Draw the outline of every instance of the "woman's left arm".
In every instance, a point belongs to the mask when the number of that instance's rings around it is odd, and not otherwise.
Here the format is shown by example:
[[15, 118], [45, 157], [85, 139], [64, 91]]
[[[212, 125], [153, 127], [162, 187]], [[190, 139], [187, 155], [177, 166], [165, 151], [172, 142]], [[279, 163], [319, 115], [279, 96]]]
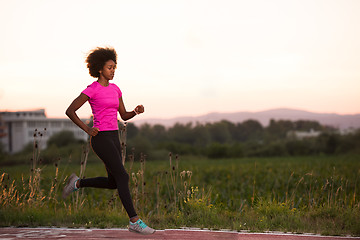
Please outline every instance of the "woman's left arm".
[[119, 100], [119, 105], [118, 112], [119, 112], [122, 119], [122, 120], [126, 121], [132, 118], [136, 115], [144, 112], [144, 108], [143, 105], [138, 105], [133, 111], [129, 112], [127, 112], [125, 106], [123, 102], [122, 97], [120, 97]]

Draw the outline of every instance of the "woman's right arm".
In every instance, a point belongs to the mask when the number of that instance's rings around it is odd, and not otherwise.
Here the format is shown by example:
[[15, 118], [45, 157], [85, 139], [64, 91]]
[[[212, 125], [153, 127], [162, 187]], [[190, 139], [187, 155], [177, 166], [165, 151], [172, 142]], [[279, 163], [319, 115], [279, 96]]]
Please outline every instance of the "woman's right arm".
[[99, 130], [98, 128], [92, 128], [88, 126], [83, 122], [80, 119], [77, 115], [76, 112], [85, 102], [89, 100], [89, 97], [86, 95], [82, 93], [70, 104], [70, 105], [65, 112], [68, 117], [78, 126], [87, 133], [92, 136], [96, 136]]

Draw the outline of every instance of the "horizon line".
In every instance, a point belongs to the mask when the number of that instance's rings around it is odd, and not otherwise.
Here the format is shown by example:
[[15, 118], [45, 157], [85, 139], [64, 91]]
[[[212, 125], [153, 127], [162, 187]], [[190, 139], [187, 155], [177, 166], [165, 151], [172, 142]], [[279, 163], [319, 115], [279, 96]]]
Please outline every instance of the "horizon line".
[[[327, 112], [323, 112], [307, 110], [299, 108], [282, 107], [279, 107], [275, 108], [271, 108], [263, 110], [242, 110], [229, 112], [213, 111], [210, 112], [197, 115], [182, 115], [170, 117], [150, 117], [142, 116], [142, 119], [134, 120], [136, 121], [140, 120], [141, 121], [157, 119], [165, 120], [169, 120], [179, 118], [195, 118], [208, 115], [215, 114], [226, 114], [247, 113], [256, 113], [273, 111], [280, 110], [285, 110], [304, 112], [318, 114], [331, 114], [344, 116], [347, 115], [359, 115], [360, 111], [356, 113], [349, 113]], [[61, 116], [52, 115], [48, 116], [46, 108], [30, 108], [28, 109], [17, 109], [13, 110], [5, 109], [0, 109], [0, 112], [25, 112], [40, 111], [44, 111], [46, 117], [49, 118], [67, 118], [65, 114]], [[92, 115], [91, 112], [88, 116], [89, 119]], [[85, 118], [80, 116], [79, 116], [81, 118]]]

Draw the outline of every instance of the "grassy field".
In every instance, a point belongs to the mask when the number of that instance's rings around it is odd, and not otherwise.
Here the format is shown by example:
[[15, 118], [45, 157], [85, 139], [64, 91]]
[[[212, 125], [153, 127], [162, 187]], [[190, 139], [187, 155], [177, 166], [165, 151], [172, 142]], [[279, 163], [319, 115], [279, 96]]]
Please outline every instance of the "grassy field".
[[[134, 202], [140, 216], [152, 226], [158, 229], [188, 227], [258, 231], [277, 231], [303, 233], [317, 233], [327, 235], [360, 235], [360, 206], [359, 195], [360, 156], [327, 156], [268, 158], [210, 159], [198, 157], [181, 157], [171, 156], [167, 159], [156, 161], [146, 162], [144, 158], [134, 162], [130, 156], [125, 164], [130, 176], [130, 185]], [[62, 159], [56, 164], [43, 166], [36, 164], [2, 167], [0, 173], [1, 180], [0, 219], [0, 226], [56, 226], [79, 227], [126, 227], [128, 219], [115, 190], [91, 189], [82, 189], [64, 201], [61, 198], [61, 191], [68, 176], [73, 172], [88, 177], [105, 176], [106, 172], [100, 160], [93, 160], [86, 163], [83, 159], [79, 162]]]

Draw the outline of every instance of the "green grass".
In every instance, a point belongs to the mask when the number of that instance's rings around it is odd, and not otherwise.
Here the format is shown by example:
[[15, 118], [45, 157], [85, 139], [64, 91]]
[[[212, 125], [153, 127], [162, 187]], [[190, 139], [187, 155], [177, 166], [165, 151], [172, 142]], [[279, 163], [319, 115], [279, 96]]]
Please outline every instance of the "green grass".
[[[152, 226], [158, 229], [188, 227], [258, 231], [277, 231], [301, 233], [308, 232], [326, 235], [360, 235], [360, 212], [359, 191], [360, 159], [358, 155], [345, 156], [288, 157], [276, 158], [209, 159], [196, 157], [186, 157], [177, 159], [173, 155], [170, 160], [132, 162], [128, 160], [125, 165], [130, 174], [130, 186], [134, 202], [140, 216]], [[5, 173], [1, 182], [0, 226], [52, 226], [109, 228], [114, 227], [125, 227], [128, 222], [125, 212], [115, 190], [83, 189], [63, 202], [60, 195], [67, 176], [73, 172], [80, 173], [80, 162], [62, 160], [56, 165], [40, 166], [39, 178], [36, 178], [36, 171], [30, 172], [31, 166], [22, 165], [2, 167], [0, 172]], [[105, 176], [106, 172], [100, 160], [87, 162], [85, 177]], [[37, 181], [29, 183], [30, 175]]]

